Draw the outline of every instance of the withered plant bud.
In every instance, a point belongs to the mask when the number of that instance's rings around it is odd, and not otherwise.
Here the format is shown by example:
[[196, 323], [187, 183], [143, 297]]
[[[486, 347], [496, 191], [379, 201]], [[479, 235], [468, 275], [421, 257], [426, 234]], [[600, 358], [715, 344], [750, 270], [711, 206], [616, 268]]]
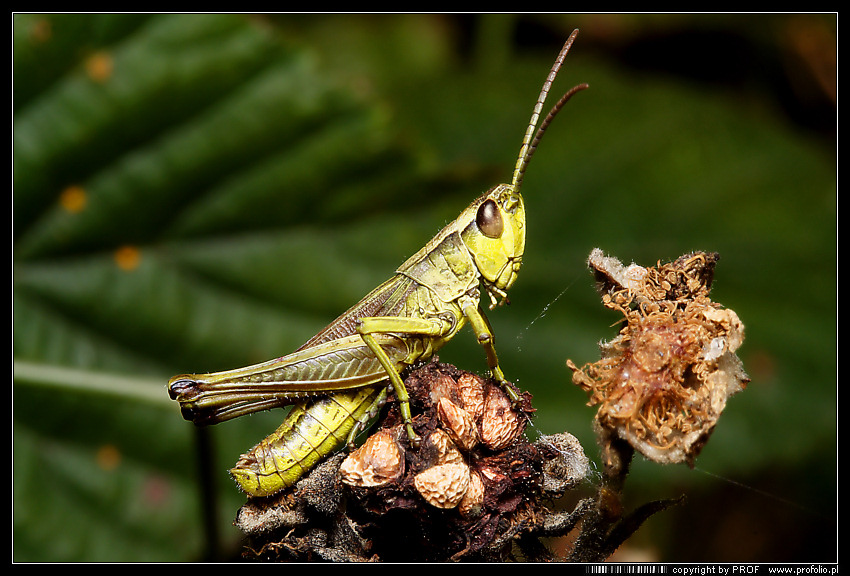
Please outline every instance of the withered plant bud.
[[471, 373], [464, 373], [458, 378], [457, 385], [458, 394], [461, 402], [461, 406], [466, 412], [470, 414], [473, 420], [477, 420], [482, 417], [484, 410], [484, 386], [481, 378]]
[[386, 430], [379, 430], [367, 439], [362, 446], [347, 456], [340, 467], [339, 472], [343, 482], [349, 485], [359, 487], [375, 487], [384, 485], [400, 477], [404, 470], [404, 457], [401, 449], [393, 434]]
[[596, 275], [605, 306], [623, 313], [625, 325], [613, 341], [601, 344], [601, 361], [578, 368], [569, 360], [567, 364], [574, 371], [573, 382], [589, 393], [589, 405], [599, 405], [596, 421], [602, 432], [626, 440], [647, 458], [661, 463], [686, 462], [691, 465], [711, 433], [729, 397], [744, 388], [749, 381], [735, 352], [743, 340], [743, 325], [732, 310], [725, 309], [708, 298], [717, 258], [716, 254], [694, 253], [681, 257], [672, 263], [648, 268], [626, 267], [595, 249], [588, 262]]
[[473, 470], [470, 471], [469, 483], [466, 491], [458, 506], [459, 513], [467, 518], [479, 516], [483, 510], [484, 496], [484, 487], [483, 482], [479, 474]]
[[442, 425], [453, 441], [460, 449], [468, 451], [478, 443], [478, 435], [477, 428], [470, 414], [447, 398], [443, 396], [440, 400], [437, 407], [438, 416]]
[[535, 444], [546, 456], [542, 469], [543, 475], [542, 487], [544, 492], [558, 497], [584, 480], [590, 472], [590, 463], [579, 441], [571, 434], [564, 432], [562, 433], [540, 437]]
[[417, 490], [428, 503], [438, 508], [449, 509], [457, 507], [466, 493], [470, 482], [470, 469], [463, 461], [459, 462], [437, 465], [425, 470], [414, 477], [414, 485]]
[[526, 420], [513, 411], [510, 400], [502, 390], [492, 385], [487, 392], [480, 424], [480, 439], [489, 448], [493, 450], [501, 450], [508, 446], [523, 432]]

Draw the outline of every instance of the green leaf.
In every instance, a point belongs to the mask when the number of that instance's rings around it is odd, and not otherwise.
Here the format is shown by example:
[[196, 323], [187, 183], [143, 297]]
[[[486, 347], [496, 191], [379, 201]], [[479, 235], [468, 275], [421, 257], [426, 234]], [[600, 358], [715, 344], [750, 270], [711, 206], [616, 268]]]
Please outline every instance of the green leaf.
[[[272, 29], [245, 17], [216, 15], [143, 17], [103, 43], [88, 43], [82, 31], [112, 26], [98, 16], [16, 17], [16, 40], [22, 49], [41, 38], [25, 32], [37, 26], [53, 31], [58, 39], [77, 37], [76, 62], [68, 62], [66, 51], [41, 51], [58, 59], [56, 76], [24, 101], [15, 114], [15, 266], [14, 270], [15, 434], [15, 560], [185, 560], [202, 558], [204, 548], [192, 427], [167, 396], [165, 384], [171, 373], [228, 367], [268, 358], [295, 347], [321, 326], [330, 304], [320, 298], [281, 300], [280, 288], [298, 275], [290, 266], [306, 264], [301, 253], [327, 240], [314, 232], [355, 212], [398, 204], [397, 189], [417, 167], [411, 155], [394, 142], [382, 107], [319, 73], [313, 54], [279, 39]], [[268, 414], [230, 428], [244, 431], [218, 447], [224, 461], [230, 461], [276, 426], [279, 414]], [[222, 474], [217, 499], [231, 503], [223, 514], [230, 517], [240, 496]], [[236, 551], [237, 535], [227, 519], [218, 529], [224, 536], [218, 559]], [[329, 269], [349, 259], [343, 248]], [[97, 74], [88, 68], [94, 55], [101, 59]], [[136, 386], [122, 384], [135, 376], [146, 378]], [[374, 280], [371, 276], [354, 287], [363, 289]], [[218, 463], [210, 475], [227, 468]]]

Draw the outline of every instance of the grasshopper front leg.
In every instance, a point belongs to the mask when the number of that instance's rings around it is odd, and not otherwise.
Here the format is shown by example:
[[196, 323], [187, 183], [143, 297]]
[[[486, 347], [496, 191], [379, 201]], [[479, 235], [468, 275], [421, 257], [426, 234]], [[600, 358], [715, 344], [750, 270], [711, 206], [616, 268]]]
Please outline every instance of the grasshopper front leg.
[[487, 318], [480, 309], [478, 300], [469, 296], [462, 296], [458, 302], [463, 314], [472, 328], [478, 341], [482, 346], [486, 355], [491, 375], [499, 384], [511, 400], [512, 404], [516, 405], [520, 399], [515, 390], [509, 385], [499, 364], [498, 358], [495, 347], [495, 336]]

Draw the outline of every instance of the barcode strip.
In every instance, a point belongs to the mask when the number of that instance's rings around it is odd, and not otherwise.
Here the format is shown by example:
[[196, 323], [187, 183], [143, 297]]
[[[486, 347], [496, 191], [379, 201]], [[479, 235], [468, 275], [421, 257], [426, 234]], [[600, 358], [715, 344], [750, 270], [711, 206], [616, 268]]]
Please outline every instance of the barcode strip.
[[597, 565], [591, 565], [586, 567], [586, 572], [593, 574], [666, 574], [668, 567], [664, 565], [650, 564], [599, 564]]

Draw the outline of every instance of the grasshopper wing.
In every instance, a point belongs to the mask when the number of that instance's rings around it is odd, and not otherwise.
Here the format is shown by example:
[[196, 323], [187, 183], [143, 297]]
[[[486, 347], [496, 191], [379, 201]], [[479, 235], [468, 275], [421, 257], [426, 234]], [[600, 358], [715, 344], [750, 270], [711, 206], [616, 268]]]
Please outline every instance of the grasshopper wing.
[[[384, 368], [359, 336], [355, 335], [309, 347], [273, 361], [230, 371], [200, 375], [184, 375], [173, 378], [168, 386], [171, 398], [179, 401], [184, 418], [200, 425], [213, 424], [258, 411], [291, 404], [306, 397], [324, 395], [339, 391], [373, 385], [388, 378]], [[407, 344], [400, 338], [380, 334], [380, 343], [399, 370], [403, 368], [409, 355]]]
[[[168, 387], [171, 398], [179, 402], [184, 418], [200, 425], [214, 424], [259, 411], [291, 404], [306, 397], [318, 396], [376, 384], [388, 378], [386, 371], [356, 331], [357, 320], [369, 316], [395, 314], [416, 284], [409, 279], [399, 274], [383, 284], [293, 353], [274, 360], [238, 369], [207, 374], [189, 374], [172, 377]], [[375, 334], [375, 338], [397, 370], [403, 369], [416, 355], [408, 340], [391, 334]]]

